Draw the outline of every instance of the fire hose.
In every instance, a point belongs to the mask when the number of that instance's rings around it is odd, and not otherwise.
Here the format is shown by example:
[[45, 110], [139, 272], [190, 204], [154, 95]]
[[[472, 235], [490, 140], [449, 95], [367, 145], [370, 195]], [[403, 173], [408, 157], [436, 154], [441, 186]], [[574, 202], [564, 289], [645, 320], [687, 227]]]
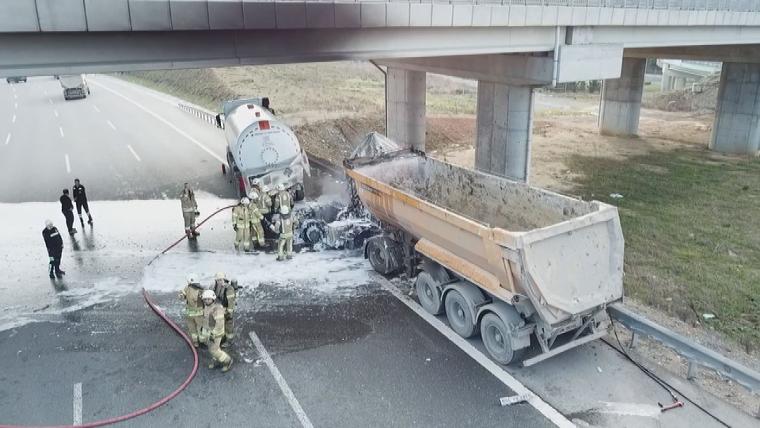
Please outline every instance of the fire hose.
[[[149, 293], [143, 287], [142, 294], [146, 303], [155, 314], [160, 318], [176, 333], [181, 337], [193, 355], [193, 366], [191, 371], [183, 382], [174, 390], [169, 394], [146, 407], [139, 409], [127, 414], [115, 417], [78, 425], [61, 425], [41, 427], [40, 426], [16, 425], [4, 425], [0, 424], [0, 428], [92, 428], [104, 426], [126, 421], [148, 413], [169, 402], [181, 393], [192, 381], [197, 373], [199, 362], [198, 353], [187, 334], [160, 309], [153, 301]], [[148, 264], [149, 265], [159, 257], [173, 248], [183, 240], [187, 238], [187, 234], [183, 236], [153, 258]], [[230, 205], [219, 209], [207, 217], [195, 227], [200, 228], [205, 222], [217, 214], [227, 209], [234, 207], [234, 205]]]

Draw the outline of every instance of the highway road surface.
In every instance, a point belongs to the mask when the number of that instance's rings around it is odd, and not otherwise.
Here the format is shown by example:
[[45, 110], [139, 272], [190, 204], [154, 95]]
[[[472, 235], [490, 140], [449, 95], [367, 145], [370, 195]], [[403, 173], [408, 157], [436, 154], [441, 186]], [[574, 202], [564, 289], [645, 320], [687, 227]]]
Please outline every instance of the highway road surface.
[[[84, 423], [133, 411], [163, 397], [181, 383], [191, 368], [192, 358], [181, 340], [147, 309], [138, 291], [147, 288], [171, 318], [183, 325], [178, 293], [188, 272], [197, 272], [207, 284], [218, 270], [238, 278], [242, 287], [236, 318], [238, 335], [230, 351], [236, 363], [228, 374], [206, 369], [209, 357], [203, 348], [197, 377], [184, 392], [164, 406], [121, 426], [402, 427], [539, 427], [562, 426], [668, 427], [721, 426], [692, 405], [661, 414], [656, 402], [669, 403], [668, 394], [607, 345], [595, 342], [527, 369], [499, 367], [485, 356], [478, 340], [460, 340], [441, 319], [428, 315], [408, 296], [409, 282], [376, 277], [360, 254], [346, 251], [301, 252], [291, 262], [275, 263], [273, 254], [239, 255], [232, 250], [233, 235], [228, 210], [208, 221], [196, 243], [183, 242], [148, 266], [150, 260], [183, 232], [177, 194], [184, 180], [198, 188], [202, 216], [230, 204], [236, 192], [219, 168], [225, 152], [222, 133], [177, 108], [172, 98], [111, 77], [91, 77], [92, 96], [82, 100], [64, 102], [57, 80], [32, 77], [27, 84], [0, 85], [0, 262], [2, 266], [0, 310], [0, 424], [34, 425]], [[64, 280], [47, 279], [47, 259], [40, 233], [46, 217], [64, 229], [57, 197], [77, 176], [87, 187], [95, 223], [64, 239]], [[754, 420], [692, 388], [690, 392], [735, 426], [751, 426]], [[498, 398], [528, 393], [529, 402], [501, 407]]]

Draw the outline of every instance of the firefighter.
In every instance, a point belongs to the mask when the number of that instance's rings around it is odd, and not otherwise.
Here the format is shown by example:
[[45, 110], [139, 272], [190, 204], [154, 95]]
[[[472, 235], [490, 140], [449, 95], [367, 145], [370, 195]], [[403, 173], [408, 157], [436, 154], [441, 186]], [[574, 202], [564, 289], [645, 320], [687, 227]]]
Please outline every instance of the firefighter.
[[242, 243], [243, 250], [247, 253], [250, 249], [250, 232], [248, 206], [250, 202], [249, 198], [243, 197], [237, 205], [232, 210], [232, 219], [233, 229], [236, 233], [234, 245], [236, 251], [239, 251]]
[[225, 334], [221, 345], [224, 349], [229, 346], [234, 337], [234, 325], [233, 314], [236, 306], [237, 288], [238, 288], [236, 279], [228, 280], [223, 272], [218, 272], [215, 277], [215, 281], [213, 289], [219, 301], [225, 309], [225, 314], [224, 318], [225, 322], [224, 331]]
[[259, 211], [263, 216], [267, 216], [271, 212], [272, 202], [271, 193], [270, 195], [271, 190], [269, 186], [265, 185], [261, 189], [259, 204]]
[[293, 207], [293, 200], [291, 194], [285, 187], [283, 183], [277, 185], [276, 190], [276, 194], [274, 197], [274, 211], [276, 212], [283, 213], [284, 207], [287, 207], [290, 212]]
[[259, 209], [259, 203], [260, 193], [254, 188], [249, 195], [250, 202], [248, 206], [248, 214], [249, 224], [252, 242], [252, 248], [258, 247], [263, 248], [265, 245], [265, 240], [262, 222], [264, 218]]
[[68, 189], [62, 189], [63, 194], [60, 196], [59, 200], [61, 204], [61, 209], [66, 221], [67, 228], [70, 235], [74, 235], [77, 231], [73, 226], [74, 222], [73, 205], [71, 198], [69, 197], [69, 193]]
[[49, 258], [49, 276], [52, 280], [56, 278], [61, 279], [65, 272], [60, 269], [60, 265], [63, 247], [63, 241], [57, 228], [53, 224], [51, 220], [45, 220], [45, 227], [42, 232], [42, 234], [47, 250]]
[[277, 260], [280, 261], [293, 258], [293, 233], [295, 226], [295, 219], [291, 217], [291, 213], [288, 204], [282, 207], [281, 212], [277, 217], [277, 219], [271, 227], [272, 230], [279, 235], [278, 244], [278, 253]]
[[190, 274], [187, 279], [187, 286], [180, 292], [179, 296], [185, 303], [185, 307], [184, 314], [186, 318], [189, 332], [193, 344], [197, 349], [200, 339], [200, 331], [203, 324], [203, 303], [201, 300], [201, 295], [204, 290], [197, 279], [196, 275]]
[[74, 185], [72, 189], [72, 193], [73, 199], [76, 205], [77, 213], [80, 219], [80, 223], [84, 228], [84, 223], [82, 215], [82, 209], [83, 207], [88, 217], [88, 224], [91, 225], [93, 224], [93, 220], [89, 210], [88, 202], [85, 187], [81, 185], [80, 181], [77, 177], [74, 181]]
[[180, 197], [183, 216], [185, 232], [188, 239], [192, 239], [198, 236], [199, 234], [196, 230], [196, 218], [199, 214], [195, 197], [194, 192], [190, 187], [188, 183], [185, 183]]
[[227, 372], [234, 361], [225, 351], [221, 349], [221, 341], [225, 334], [225, 309], [220, 303], [216, 301], [216, 294], [211, 290], [206, 290], [202, 292], [203, 312], [203, 325], [201, 330], [200, 339], [208, 344], [208, 348], [211, 355], [212, 359], [208, 367], [212, 369], [216, 367], [217, 363], [222, 365], [222, 371]]

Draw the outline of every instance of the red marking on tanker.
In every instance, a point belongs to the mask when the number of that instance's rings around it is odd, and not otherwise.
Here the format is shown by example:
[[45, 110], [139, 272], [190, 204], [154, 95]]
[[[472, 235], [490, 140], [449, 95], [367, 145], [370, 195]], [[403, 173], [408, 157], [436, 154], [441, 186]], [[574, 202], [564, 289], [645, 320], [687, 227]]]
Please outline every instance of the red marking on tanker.
[[270, 128], [270, 122], [265, 120], [259, 122], [259, 129], [262, 130], [269, 130]]

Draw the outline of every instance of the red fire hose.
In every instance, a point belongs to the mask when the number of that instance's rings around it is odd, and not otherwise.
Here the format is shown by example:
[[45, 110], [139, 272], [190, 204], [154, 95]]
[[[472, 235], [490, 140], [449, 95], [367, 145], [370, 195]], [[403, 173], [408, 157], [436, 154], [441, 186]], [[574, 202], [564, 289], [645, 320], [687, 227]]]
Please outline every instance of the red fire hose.
[[[125, 421], [148, 413], [165, 404], [176, 397], [191, 383], [197, 372], [199, 362], [197, 351], [193, 345], [191, 340], [183, 330], [178, 326], [162, 311], [157, 306], [152, 300], [147, 291], [143, 288], [142, 293], [145, 301], [153, 312], [158, 316], [172, 329], [179, 334], [186, 344], [193, 355], [193, 366], [191, 371], [182, 384], [178, 386], [175, 390], [168, 395], [148, 406], [124, 415], [79, 425], [62, 425], [42, 427], [11, 425], [0, 425], [0, 428], [91, 428], [109, 425]], [[183, 235], [183, 237], [176, 241], [155, 257], [147, 264], [149, 265], [160, 256], [164, 254], [185, 239], [187, 235]], [[227, 206], [216, 211], [199, 223], [196, 228], [199, 228], [209, 219], [219, 213], [235, 206]]]

